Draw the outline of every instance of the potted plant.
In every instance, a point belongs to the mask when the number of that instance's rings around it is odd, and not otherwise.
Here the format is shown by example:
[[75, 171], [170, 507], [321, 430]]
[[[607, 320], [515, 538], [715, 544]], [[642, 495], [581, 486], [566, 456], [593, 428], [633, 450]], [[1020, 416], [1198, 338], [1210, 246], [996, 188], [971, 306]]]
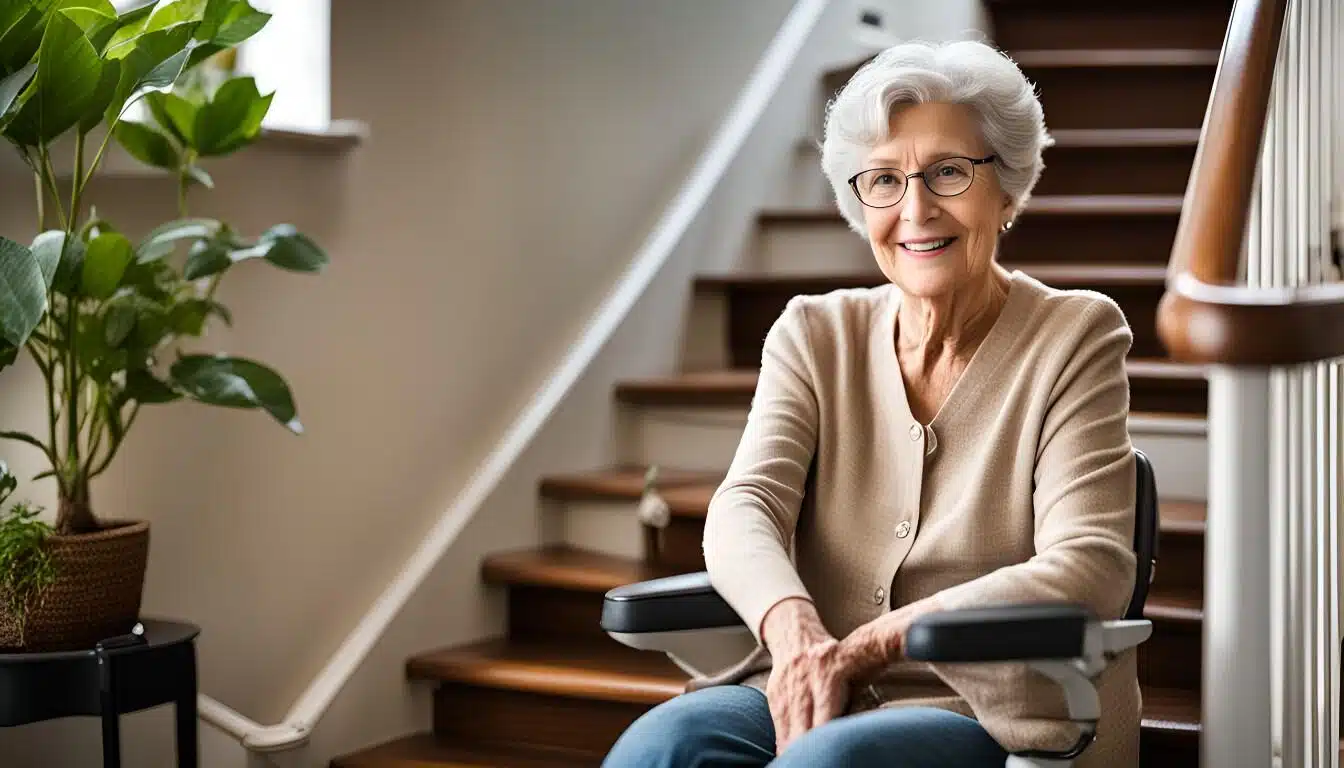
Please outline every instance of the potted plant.
[[[213, 320], [231, 324], [230, 311], [215, 298], [221, 279], [238, 263], [260, 260], [290, 271], [319, 272], [328, 261], [321, 248], [285, 223], [251, 237], [220, 220], [188, 216], [189, 191], [214, 184], [199, 160], [234, 153], [257, 139], [272, 96], [260, 94], [252, 77], [231, 77], [206, 87], [192, 70], [258, 32], [270, 18], [243, 0], [159, 0], [119, 14], [108, 0], [21, 0], [0, 5], [0, 132], [28, 166], [37, 203], [35, 237], [0, 238], [0, 369], [26, 353], [43, 376], [46, 398], [46, 430], [39, 435], [4, 430], [0, 436], [41, 450], [49, 467], [36, 478], [54, 477], [59, 501], [54, 529], [44, 540], [54, 575], [39, 604], [27, 611], [25, 636], [4, 632], [6, 606], [0, 603], [0, 647], [39, 650], [80, 647], [128, 630], [138, 618], [148, 551], [148, 522], [103, 519], [94, 514], [90, 485], [110, 467], [143, 406], [190, 400], [223, 407], [261, 409], [294, 433], [302, 432], [289, 386], [276, 371], [250, 358], [184, 351], [183, 343], [202, 337]], [[89, 198], [89, 187], [113, 142], [142, 162], [160, 169], [174, 182], [177, 216], [136, 240], [98, 212]], [[59, 173], [55, 158], [64, 148], [72, 159], [69, 173]], [[150, 117], [139, 122], [128, 115], [128, 107], [142, 102]]]

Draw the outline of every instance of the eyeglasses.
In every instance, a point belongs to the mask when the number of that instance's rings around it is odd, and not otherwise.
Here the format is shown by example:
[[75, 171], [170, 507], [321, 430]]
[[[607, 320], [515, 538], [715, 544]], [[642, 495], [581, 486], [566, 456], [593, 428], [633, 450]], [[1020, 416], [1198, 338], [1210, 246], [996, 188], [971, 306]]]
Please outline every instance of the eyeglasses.
[[976, 167], [993, 161], [998, 157], [992, 154], [984, 158], [952, 157], [939, 160], [931, 164], [921, 171], [908, 174], [893, 168], [876, 168], [862, 171], [847, 181], [862, 204], [875, 208], [884, 208], [894, 206], [902, 200], [912, 178], [920, 178], [931, 193], [943, 197], [952, 197], [965, 192], [971, 185], [974, 179]]

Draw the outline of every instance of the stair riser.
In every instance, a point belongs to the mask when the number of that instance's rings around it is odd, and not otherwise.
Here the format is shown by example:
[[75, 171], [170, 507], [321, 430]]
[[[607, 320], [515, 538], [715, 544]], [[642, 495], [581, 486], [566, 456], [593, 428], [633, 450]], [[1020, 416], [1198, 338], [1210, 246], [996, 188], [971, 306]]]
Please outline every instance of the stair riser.
[[627, 503], [593, 502], [548, 502], [544, 503], [548, 532], [546, 544], [565, 544], [621, 557], [639, 559], [645, 555], [644, 529], [636, 516], [637, 502], [633, 500]]
[[[1038, 88], [1047, 126], [1055, 130], [1064, 129], [1201, 128], [1216, 69], [1211, 65], [1184, 66], [1066, 67], [1023, 66], [1024, 73]], [[1143, 93], [1143, 98], [1134, 98], [1136, 92]]]
[[[820, 286], [814, 289], [791, 286], [754, 285], [750, 286], [730, 286], [722, 289], [727, 296], [728, 306], [727, 344], [732, 365], [737, 368], [759, 368], [763, 340], [788, 303], [795, 295], [825, 293], [829, 288]], [[1138, 357], [1156, 358], [1165, 356], [1165, 350], [1156, 333], [1157, 308], [1164, 290], [1162, 283], [1105, 286], [1104, 292], [1111, 296], [1124, 311], [1134, 336], [1131, 354]], [[1101, 291], [1103, 286], [1080, 286]]]
[[[629, 440], [621, 460], [640, 465], [657, 464], [694, 470], [721, 471], [730, 464], [740, 440], [746, 417], [746, 409], [632, 408], [630, 412]], [[1166, 498], [1200, 500], [1207, 499], [1207, 448], [1202, 421], [1183, 419], [1135, 419], [1130, 423], [1130, 432], [1136, 446], [1148, 454], [1155, 464], [1159, 491]]]
[[1201, 590], [1204, 582], [1204, 536], [1197, 534], [1163, 534], [1160, 541], [1160, 547], [1154, 583], [1163, 588], [1177, 589], [1182, 591]]
[[1145, 768], [1193, 768], [1199, 765], [1199, 743], [1200, 735], [1198, 731], [1170, 731], [1150, 729], [1145, 729], [1141, 732], [1140, 753], [1140, 767]]
[[[1020, 218], [1011, 234], [1000, 239], [999, 262], [1009, 266], [1015, 263], [1164, 264], [1168, 263], [1179, 217], [1173, 213], [1117, 214], [1033, 214], [1029, 211]], [[761, 271], [788, 274], [874, 273], [877, 269], [873, 253], [867, 241], [838, 220], [803, 221], [780, 218], [764, 220], [754, 243], [753, 262]], [[1055, 174], [1063, 177], [1067, 171], [1048, 167], [1042, 178]]]
[[1133, 48], [1168, 49], [1184, 48], [1216, 49], [1222, 46], [1230, 2], [1162, 2], [1109, 4], [1043, 2], [1033, 3], [990, 4], [995, 44], [1006, 50], [1049, 49], [1129, 49]]
[[1152, 637], [1139, 647], [1138, 670], [1140, 683], [1146, 686], [1197, 691], [1201, 689], [1201, 624], [1197, 622], [1172, 621], [1159, 619], [1154, 621], [1154, 631]]
[[1054, 147], [1046, 151], [1044, 158], [1045, 168], [1033, 195], [1135, 194], [1183, 195], [1185, 190], [1195, 154], [1195, 146], [1129, 147]]
[[436, 737], [465, 745], [542, 747], [570, 751], [599, 761], [624, 730], [650, 707], [646, 705], [556, 696], [455, 684], [442, 684], [434, 695], [434, 725]]
[[513, 585], [508, 588], [508, 621], [509, 637], [521, 640], [581, 640], [585, 642], [612, 642], [599, 627], [602, 603], [602, 594], [540, 587]]

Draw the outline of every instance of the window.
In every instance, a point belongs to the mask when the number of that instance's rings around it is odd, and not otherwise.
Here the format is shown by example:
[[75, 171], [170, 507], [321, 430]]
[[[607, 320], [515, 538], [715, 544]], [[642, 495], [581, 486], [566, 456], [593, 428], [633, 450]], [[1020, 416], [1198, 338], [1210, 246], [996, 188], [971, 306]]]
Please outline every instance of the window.
[[[253, 7], [272, 14], [272, 18], [261, 31], [237, 47], [236, 74], [254, 76], [261, 93], [274, 91], [275, 95], [263, 125], [268, 128], [310, 132], [326, 132], [331, 125], [330, 96], [330, 0], [248, 0]], [[144, 5], [148, 0], [111, 0], [119, 12]]]

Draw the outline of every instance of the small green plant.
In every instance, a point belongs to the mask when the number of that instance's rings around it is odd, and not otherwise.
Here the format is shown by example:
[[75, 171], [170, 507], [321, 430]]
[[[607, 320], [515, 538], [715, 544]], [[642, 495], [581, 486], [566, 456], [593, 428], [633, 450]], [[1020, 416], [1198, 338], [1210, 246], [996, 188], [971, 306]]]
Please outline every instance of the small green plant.
[[[53, 529], [39, 518], [42, 509], [25, 502], [16, 502], [8, 512], [0, 513], [0, 592], [6, 600], [9, 612], [16, 622], [20, 643], [24, 641], [28, 611], [40, 606], [45, 590], [55, 581], [57, 576], [55, 564], [45, 544]], [[0, 461], [0, 510], [17, 487], [17, 480]]]

